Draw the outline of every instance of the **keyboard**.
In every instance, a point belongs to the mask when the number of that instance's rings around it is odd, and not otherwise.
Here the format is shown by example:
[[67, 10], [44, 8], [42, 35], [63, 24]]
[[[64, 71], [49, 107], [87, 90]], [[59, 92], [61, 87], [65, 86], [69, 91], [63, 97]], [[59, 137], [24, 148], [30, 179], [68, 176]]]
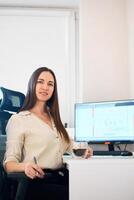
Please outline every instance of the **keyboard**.
[[93, 155], [96, 156], [133, 156], [133, 153], [129, 151], [93, 151]]

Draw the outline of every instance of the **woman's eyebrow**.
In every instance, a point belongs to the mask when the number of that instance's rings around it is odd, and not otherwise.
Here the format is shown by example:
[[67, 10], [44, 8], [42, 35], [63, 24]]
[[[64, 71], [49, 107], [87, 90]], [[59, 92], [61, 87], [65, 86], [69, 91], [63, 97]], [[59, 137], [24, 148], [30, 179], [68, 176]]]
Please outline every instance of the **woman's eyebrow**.
[[40, 78], [37, 79], [43, 81], [44, 81], [44, 79]]

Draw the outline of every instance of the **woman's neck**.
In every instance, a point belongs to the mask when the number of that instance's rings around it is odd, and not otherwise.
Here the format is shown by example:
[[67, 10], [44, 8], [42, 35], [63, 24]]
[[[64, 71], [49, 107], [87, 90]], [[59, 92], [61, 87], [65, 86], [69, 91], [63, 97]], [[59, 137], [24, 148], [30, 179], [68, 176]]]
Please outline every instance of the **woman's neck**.
[[37, 102], [33, 108], [29, 110], [31, 111], [38, 114], [42, 114], [47, 113], [47, 106], [43, 103], [45, 102]]

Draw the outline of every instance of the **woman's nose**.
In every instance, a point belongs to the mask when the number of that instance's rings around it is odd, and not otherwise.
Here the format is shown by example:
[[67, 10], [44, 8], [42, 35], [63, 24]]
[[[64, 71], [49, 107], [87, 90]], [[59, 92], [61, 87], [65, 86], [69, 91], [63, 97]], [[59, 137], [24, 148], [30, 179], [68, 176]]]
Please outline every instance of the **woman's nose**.
[[48, 86], [45, 82], [43, 85], [42, 83], [42, 88], [46, 90], [48, 89]]

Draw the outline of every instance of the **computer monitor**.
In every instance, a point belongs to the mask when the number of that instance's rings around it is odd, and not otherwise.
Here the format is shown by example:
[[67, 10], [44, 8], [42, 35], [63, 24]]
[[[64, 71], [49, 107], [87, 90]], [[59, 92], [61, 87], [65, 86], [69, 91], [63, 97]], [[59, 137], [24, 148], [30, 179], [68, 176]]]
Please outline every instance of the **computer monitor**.
[[108, 144], [123, 143], [127, 144], [128, 143], [133, 143], [134, 141], [134, 99], [131, 99], [127, 100], [110, 101], [100, 102], [77, 103], [75, 105], [75, 136], [75, 140], [81, 142], [86, 142], [94, 144], [106, 143]]

